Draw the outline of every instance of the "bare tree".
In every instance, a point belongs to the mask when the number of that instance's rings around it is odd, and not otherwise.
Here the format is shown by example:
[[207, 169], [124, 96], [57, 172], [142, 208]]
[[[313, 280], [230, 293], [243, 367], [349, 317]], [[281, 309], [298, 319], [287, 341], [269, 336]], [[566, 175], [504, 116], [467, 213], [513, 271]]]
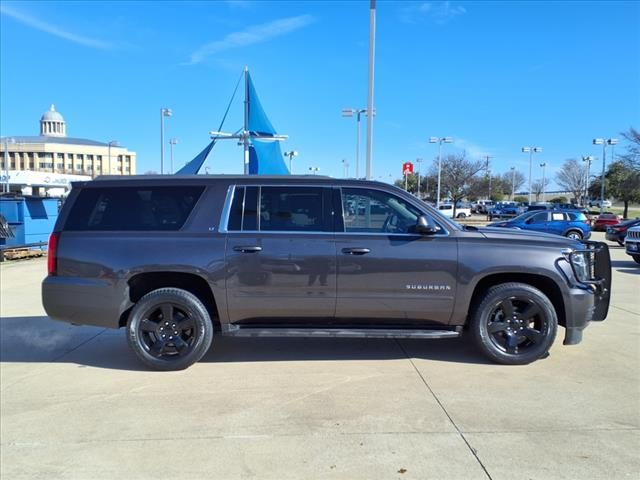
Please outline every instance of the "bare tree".
[[534, 181], [533, 180], [531, 185], [532, 189], [532, 193], [535, 195], [536, 201], [536, 202], [540, 200], [540, 195], [545, 191], [546, 187], [549, 183], [549, 178], [544, 178], [544, 184], [542, 179], [538, 179]]
[[[442, 159], [441, 178], [441, 197], [449, 197], [454, 204], [453, 215], [455, 219], [457, 202], [463, 199], [469, 194], [474, 178], [481, 171], [485, 169], [485, 164], [481, 161], [471, 161], [466, 158], [466, 151], [461, 154], [450, 154]], [[437, 165], [433, 164], [431, 174], [437, 176]]]
[[502, 176], [502, 182], [504, 186], [505, 190], [509, 195], [512, 201], [511, 194], [512, 190], [516, 192], [524, 185], [526, 181], [526, 177], [521, 171], [516, 170], [514, 171], [505, 172]]
[[621, 135], [629, 142], [626, 148], [626, 152], [617, 157], [632, 169], [640, 172], [640, 132], [631, 126], [627, 132], [621, 132]]
[[587, 181], [586, 176], [586, 166], [581, 162], [576, 159], [567, 159], [556, 176], [556, 180], [559, 185], [567, 191], [572, 193], [578, 204], [584, 204], [583, 199]]

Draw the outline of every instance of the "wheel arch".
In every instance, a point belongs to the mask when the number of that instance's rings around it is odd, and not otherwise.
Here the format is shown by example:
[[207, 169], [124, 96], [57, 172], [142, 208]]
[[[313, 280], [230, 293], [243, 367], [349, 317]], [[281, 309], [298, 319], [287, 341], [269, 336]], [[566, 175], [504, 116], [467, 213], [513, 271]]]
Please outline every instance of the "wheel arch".
[[143, 296], [152, 291], [161, 288], [171, 287], [185, 290], [193, 294], [201, 300], [205, 306], [216, 328], [220, 328], [220, 317], [218, 309], [218, 304], [215, 299], [212, 289], [206, 280], [202, 277], [194, 273], [163, 271], [145, 272], [132, 276], [128, 281], [129, 300], [133, 305], [121, 314], [119, 321], [119, 327], [123, 327], [127, 325], [128, 318], [133, 307]]
[[559, 325], [566, 326], [566, 311], [561, 288], [553, 279], [543, 275], [528, 273], [493, 273], [484, 277], [477, 282], [474, 289], [468, 309], [466, 325], [468, 325], [471, 317], [473, 313], [482, 300], [482, 296], [493, 286], [504, 283], [521, 283], [531, 285], [539, 290], [547, 296], [555, 308]]

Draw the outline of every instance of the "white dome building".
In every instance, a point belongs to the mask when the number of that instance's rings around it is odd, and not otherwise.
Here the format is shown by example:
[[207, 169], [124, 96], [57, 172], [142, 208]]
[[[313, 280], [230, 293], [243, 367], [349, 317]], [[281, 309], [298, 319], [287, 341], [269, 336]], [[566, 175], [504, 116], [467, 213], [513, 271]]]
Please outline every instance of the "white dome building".
[[[91, 178], [101, 175], [134, 175], [136, 171], [136, 154], [114, 141], [103, 142], [88, 139], [67, 137], [66, 123], [62, 115], [52, 106], [40, 116], [40, 136], [8, 136], [0, 139], [0, 175], [5, 183], [7, 177], [14, 179], [17, 187], [19, 178], [41, 176], [53, 184], [59, 176], [80, 176]], [[33, 175], [27, 172], [38, 172]]]

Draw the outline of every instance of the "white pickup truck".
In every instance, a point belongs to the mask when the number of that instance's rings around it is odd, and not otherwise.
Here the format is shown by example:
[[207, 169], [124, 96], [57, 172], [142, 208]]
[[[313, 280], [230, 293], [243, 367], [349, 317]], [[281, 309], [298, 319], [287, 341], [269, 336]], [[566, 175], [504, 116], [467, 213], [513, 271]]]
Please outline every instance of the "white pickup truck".
[[[441, 213], [450, 218], [454, 218], [453, 217], [454, 204], [442, 204], [438, 206], [438, 209]], [[466, 218], [471, 216], [471, 210], [469, 207], [458, 206], [456, 209], [456, 213], [455, 218]]]

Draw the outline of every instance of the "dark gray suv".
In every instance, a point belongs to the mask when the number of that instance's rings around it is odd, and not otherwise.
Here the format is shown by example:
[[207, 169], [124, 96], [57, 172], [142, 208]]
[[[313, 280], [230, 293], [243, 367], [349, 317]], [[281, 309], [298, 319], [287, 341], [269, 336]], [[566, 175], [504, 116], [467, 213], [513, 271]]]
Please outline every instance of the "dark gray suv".
[[42, 289], [44, 307], [51, 318], [72, 323], [126, 329], [132, 351], [150, 368], [164, 370], [184, 369], [200, 359], [208, 350], [215, 335], [252, 336], [329, 336], [333, 337], [450, 338], [469, 332], [483, 353], [498, 363], [525, 364], [545, 356], [553, 343], [558, 325], [565, 328], [564, 344], [579, 344], [587, 323], [605, 319], [609, 306], [611, 271], [608, 248], [604, 243], [582, 242], [553, 235], [488, 228], [462, 227], [402, 190], [382, 183], [317, 177], [221, 176], [102, 177], [90, 182], [75, 184], [58, 220], [49, 245], [49, 272]]

